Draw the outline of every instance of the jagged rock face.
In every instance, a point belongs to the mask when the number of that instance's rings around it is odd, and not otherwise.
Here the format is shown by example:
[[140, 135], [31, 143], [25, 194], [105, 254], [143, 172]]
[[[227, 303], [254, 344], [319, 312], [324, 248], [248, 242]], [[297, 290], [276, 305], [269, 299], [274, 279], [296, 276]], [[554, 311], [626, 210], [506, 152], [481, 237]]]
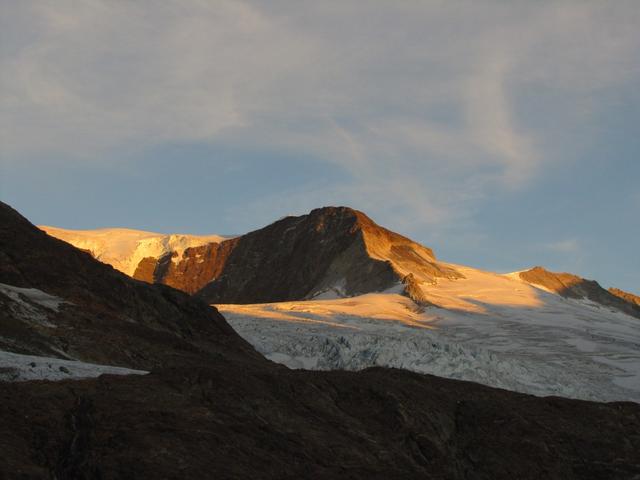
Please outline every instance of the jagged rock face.
[[600, 304], [604, 306], [615, 308], [633, 316], [640, 318], [640, 306], [631, 302], [627, 299], [623, 297], [615, 295], [601, 287], [598, 282], [582, 278], [578, 276], [568, 273], [561, 273], [551, 272], [539, 266], [526, 271], [519, 273], [520, 278], [531, 284], [539, 285], [566, 298], [580, 299], [584, 298]]
[[[138, 368], [146, 370], [192, 356], [200, 350], [212, 353], [239, 350], [254, 351], [237, 336], [215, 309], [192, 299], [188, 295], [162, 285], [149, 285], [135, 280], [94, 259], [88, 254], [39, 230], [7, 205], [0, 203], [0, 350]], [[47, 295], [60, 300], [54, 307], [40, 301]]]
[[158, 259], [151, 257], [143, 258], [132, 277], [151, 283], [162, 283], [191, 294], [195, 293], [207, 284], [220, 276], [227, 262], [229, 255], [239, 240], [235, 238], [219, 243], [212, 243], [186, 249], [182, 255], [173, 252]]
[[640, 307], [640, 296], [638, 296], [620, 289], [616, 288], [609, 288], [608, 290], [611, 294], [639, 307]]
[[420, 282], [430, 282], [439, 277], [456, 278], [461, 275], [454, 270], [437, 264], [432, 251], [404, 237], [379, 226], [360, 212], [344, 207], [328, 207], [314, 210], [310, 214], [298, 217], [287, 217], [271, 225], [238, 238], [217, 278], [203, 288], [197, 295], [211, 303], [261, 303], [311, 298], [327, 291], [333, 291], [343, 296], [351, 296], [369, 292], [380, 291], [399, 283], [411, 271]]

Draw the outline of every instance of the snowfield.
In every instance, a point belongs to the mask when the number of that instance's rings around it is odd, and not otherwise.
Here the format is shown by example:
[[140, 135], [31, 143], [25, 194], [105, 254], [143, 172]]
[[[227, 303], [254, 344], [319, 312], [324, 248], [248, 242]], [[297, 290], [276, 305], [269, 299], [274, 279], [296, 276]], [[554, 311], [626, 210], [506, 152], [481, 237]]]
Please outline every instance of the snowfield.
[[48, 234], [71, 244], [77, 248], [89, 251], [98, 260], [111, 265], [118, 270], [132, 277], [137, 267], [142, 259], [148, 257], [159, 258], [170, 252], [176, 252], [178, 256], [173, 261], [180, 259], [187, 248], [199, 246], [214, 242], [218, 243], [228, 238], [218, 235], [203, 235], [167, 234], [120, 228], [108, 228], [92, 230], [70, 230], [49, 226], [38, 226]]
[[64, 360], [55, 358], [26, 355], [0, 351], [0, 381], [56, 380], [91, 378], [105, 374], [124, 375], [143, 375], [149, 372], [118, 367], [94, 364], [77, 361]]
[[640, 402], [640, 319], [585, 301], [566, 299], [523, 282], [513, 275], [501, 275], [456, 265], [452, 266], [465, 274], [465, 279], [453, 280], [441, 279], [434, 285], [423, 285], [422, 289], [436, 307], [420, 307], [394, 289], [386, 292], [350, 298], [327, 298], [304, 301], [254, 305], [216, 305], [236, 331], [268, 358], [292, 368], [357, 370], [373, 366], [394, 367], [451, 378], [473, 381], [492, 386], [541, 396], [552, 395], [599, 401], [629, 400]]

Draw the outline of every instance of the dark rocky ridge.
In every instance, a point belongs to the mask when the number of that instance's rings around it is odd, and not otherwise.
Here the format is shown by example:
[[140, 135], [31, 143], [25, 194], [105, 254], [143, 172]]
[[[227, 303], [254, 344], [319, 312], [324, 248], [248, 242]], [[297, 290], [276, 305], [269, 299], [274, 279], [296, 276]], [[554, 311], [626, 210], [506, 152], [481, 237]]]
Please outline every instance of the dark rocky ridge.
[[630, 299], [620, 295], [616, 295], [600, 286], [598, 282], [590, 280], [568, 273], [561, 273], [551, 272], [539, 266], [519, 273], [520, 278], [530, 283], [540, 285], [566, 298], [580, 299], [584, 298], [600, 304], [604, 306], [614, 308], [636, 317], [640, 318], [640, 305], [633, 303]]
[[175, 362], [184, 364], [186, 358], [201, 355], [204, 351], [213, 354], [231, 354], [237, 351], [253, 352], [253, 348], [239, 338], [215, 309], [191, 298], [186, 294], [162, 285], [150, 285], [137, 281], [94, 259], [90, 255], [48, 235], [34, 226], [7, 205], [0, 202], [0, 283], [25, 288], [35, 288], [64, 299], [59, 312], [46, 311], [46, 321], [36, 322], [22, 312], [19, 303], [0, 292], [0, 349], [17, 353], [49, 356], [146, 369]]
[[[51, 319], [59, 328], [34, 330], [42, 341], [69, 342], [69, 351], [103, 363], [153, 367], [155, 372], [144, 376], [103, 376], [98, 379], [55, 382], [0, 383], [0, 478], [20, 479], [299, 478], [596, 479], [629, 479], [640, 474], [640, 405], [632, 403], [603, 404], [555, 398], [539, 398], [463, 382], [378, 367], [360, 373], [292, 371], [262, 359], [238, 337], [214, 309], [170, 287], [148, 285], [129, 278], [38, 230], [3, 203], [0, 209], [0, 283], [42, 290], [73, 302]], [[136, 345], [143, 360], [112, 348], [115, 341], [126, 350]], [[13, 334], [4, 328], [13, 318], [11, 309], [3, 309], [2, 336]], [[26, 349], [31, 339], [13, 335]]]

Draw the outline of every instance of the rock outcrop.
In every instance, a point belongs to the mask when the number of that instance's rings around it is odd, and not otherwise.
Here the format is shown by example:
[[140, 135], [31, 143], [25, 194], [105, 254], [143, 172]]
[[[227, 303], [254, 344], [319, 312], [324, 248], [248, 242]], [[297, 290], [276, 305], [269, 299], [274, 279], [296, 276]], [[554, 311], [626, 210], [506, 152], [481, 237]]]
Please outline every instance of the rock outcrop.
[[529, 270], [523, 272], [519, 272], [519, 277], [530, 284], [537, 285], [566, 298], [581, 299], [586, 299], [604, 306], [614, 308], [636, 317], [640, 318], [640, 306], [619, 295], [616, 295], [600, 286], [598, 282], [590, 280], [568, 273], [563, 273], [551, 272], [539, 266], [537, 266]]
[[640, 296], [625, 291], [617, 288], [609, 288], [608, 291], [613, 295], [624, 300], [629, 303], [640, 307]]
[[172, 252], [159, 258], [147, 257], [142, 260], [134, 273], [133, 277], [150, 283], [161, 283], [189, 293], [194, 294], [213, 280], [220, 276], [226, 265], [230, 254], [238, 242], [238, 237], [219, 243], [210, 243], [200, 246], [188, 248], [182, 254]]

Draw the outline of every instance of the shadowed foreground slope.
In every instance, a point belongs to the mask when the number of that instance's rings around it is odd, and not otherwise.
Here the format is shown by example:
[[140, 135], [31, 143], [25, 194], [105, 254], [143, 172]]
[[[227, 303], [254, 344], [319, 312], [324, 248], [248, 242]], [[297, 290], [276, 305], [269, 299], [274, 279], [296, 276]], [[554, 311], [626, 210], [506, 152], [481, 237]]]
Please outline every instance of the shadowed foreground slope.
[[244, 369], [221, 363], [198, 368], [157, 371], [147, 376], [104, 376], [95, 380], [0, 384], [0, 470], [9, 478], [151, 478], [354, 478], [617, 479], [628, 479], [640, 474], [640, 409], [637, 404], [601, 404], [553, 398], [545, 399], [397, 370], [374, 369], [358, 373]]
[[[217, 310], [193, 299], [187, 294], [162, 285], [150, 285], [133, 279], [109, 266], [93, 259], [90, 255], [46, 234], [32, 225], [12, 208], [0, 202], [0, 350], [28, 354], [145, 369], [194, 361], [202, 355], [238, 356], [260, 358], [247, 343], [232, 330]], [[60, 300], [57, 308], [45, 308], [30, 299], [25, 289], [37, 289]]]
[[[2, 228], [0, 283], [40, 290], [74, 302], [59, 314], [52, 314], [49, 322], [60, 322], [65, 335], [55, 334], [56, 327], [35, 326], [3, 309], [2, 323], [14, 320], [46, 345], [51, 335], [68, 338], [67, 355], [87, 358], [93, 355], [123, 366], [150, 365], [152, 374], [141, 376], [103, 376], [92, 380], [38, 381], [0, 384], [0, 478], [46, 479], [197, 478], [474, 478], [499, 479], [570, 478], [619, 479], [640, 475], [640, 405], [629, 403], [602, 404], [554, 398], [538, 398], [477, 385], [390, 369], [371, 369], [359, 373], [292, 371], [265, 361], [232, 332], [216, 311], [176, 291], [131, 280], [92, 258], [42, 234], [10, 208], [0, 204]], [[103, 347], [111, 342], [142, 342], [144, 359]], [[90, 300], [101, 307], [78, 320], [71, 313], [93, 308]], [[14, 336], [27, 349], [29, 337]]]

